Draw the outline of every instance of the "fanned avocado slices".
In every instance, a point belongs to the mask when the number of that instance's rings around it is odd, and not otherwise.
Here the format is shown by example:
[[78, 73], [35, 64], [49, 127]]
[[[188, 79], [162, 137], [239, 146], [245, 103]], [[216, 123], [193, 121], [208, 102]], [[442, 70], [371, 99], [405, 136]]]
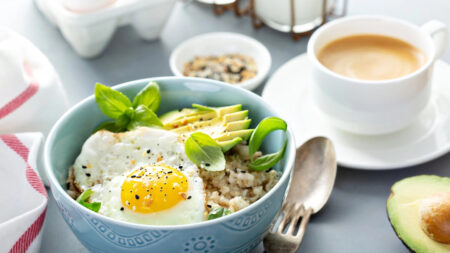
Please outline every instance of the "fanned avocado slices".
[[242, 141], [248, 139], [253, 131], [253, 129], [249, 129], [251, 121], [248, 117], [248, 110], [242, 110], [242, 105], [240, 104], [222, 107], [209, 107], [198, 105], [192, 105], [196, 108], [183, 108], [185, 109], [171, 111], [161, 116], [160, 119], [163, 123], [165, 129], [175, 132], [186, 138], [192, 133], [197, 132], [202, 132], [207, 134], [217, 141], [224, 152], [227, 151]]

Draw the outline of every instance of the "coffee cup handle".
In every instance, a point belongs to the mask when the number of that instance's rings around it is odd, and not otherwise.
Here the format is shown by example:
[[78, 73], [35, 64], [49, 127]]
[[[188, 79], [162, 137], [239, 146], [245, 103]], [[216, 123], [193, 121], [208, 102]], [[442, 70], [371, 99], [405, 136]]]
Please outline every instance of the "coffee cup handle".
[[434, 43], [435, 47], [435, 59], [437, 59], [441, 57], [444, 53], [446, 48], [448, 36], [448, 29], [446, 25], [439, 21], [435, 20], [431, 20], [421, 26], [421, 29], [431, 37]]

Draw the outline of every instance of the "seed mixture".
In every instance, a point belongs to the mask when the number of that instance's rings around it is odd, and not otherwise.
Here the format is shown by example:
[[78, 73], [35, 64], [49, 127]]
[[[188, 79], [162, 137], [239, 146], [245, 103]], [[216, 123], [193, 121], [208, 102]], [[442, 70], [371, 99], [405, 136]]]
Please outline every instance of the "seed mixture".
[[239, 54], [226, 54], [218, 56], [212, 56], [202, 57], [196, 56], [193, 60], [186, 63], [184, 67], [183, 74], [184, 76], [193, 77], [206, 78], [221, 81], [232, 84], [240, 83], [255, 77], [257, 73], [257, 67], [255, 62], [252, 57]]

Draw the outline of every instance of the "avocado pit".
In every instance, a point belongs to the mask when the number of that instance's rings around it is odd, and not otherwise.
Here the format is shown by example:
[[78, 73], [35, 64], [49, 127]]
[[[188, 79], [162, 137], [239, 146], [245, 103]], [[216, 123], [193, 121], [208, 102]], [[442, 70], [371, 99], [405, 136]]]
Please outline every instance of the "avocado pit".
[[450, 244], [450, 193], [440, 193], [434, 194], [429, 197], [422, 200], [419, 209], [421, 221], [421, 227], [425, 234], [435, 241], [446, 244]]

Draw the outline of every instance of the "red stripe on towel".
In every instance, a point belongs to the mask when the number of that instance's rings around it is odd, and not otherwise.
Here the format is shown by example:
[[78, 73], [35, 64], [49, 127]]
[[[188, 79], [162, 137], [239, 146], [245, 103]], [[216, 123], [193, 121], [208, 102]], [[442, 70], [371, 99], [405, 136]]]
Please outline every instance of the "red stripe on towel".
[[[21, 93], [16, 97], [0, 108], [0, 120], [16, 110], [31, 98], [37, 92], [39, 88], [39, 84], [35, 79], [32, 72], [32, 68], [27, 64], [24, 64], [24, 68], [27, 74], [31, 81], [29, 86]], [[11, 84], [6, 84], [9, 85]]]

